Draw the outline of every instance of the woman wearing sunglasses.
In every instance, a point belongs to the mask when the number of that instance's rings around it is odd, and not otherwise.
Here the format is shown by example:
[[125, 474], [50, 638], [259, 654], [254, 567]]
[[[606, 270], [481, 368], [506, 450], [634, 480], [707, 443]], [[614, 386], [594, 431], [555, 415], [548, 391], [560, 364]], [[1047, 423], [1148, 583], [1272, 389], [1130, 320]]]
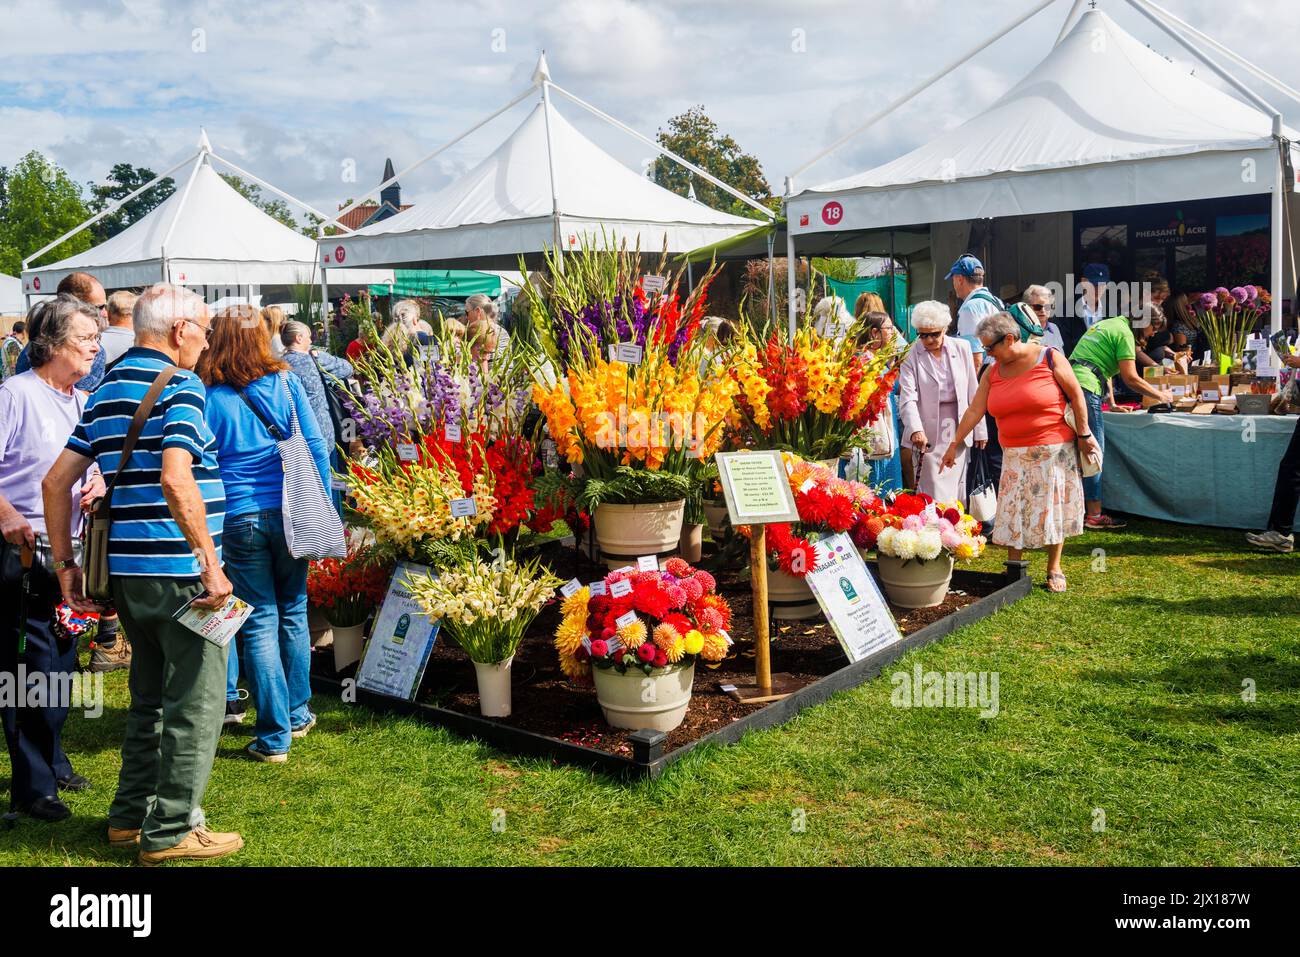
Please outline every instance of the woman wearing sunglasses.
[[1053, 292], [1047, 287], [1040, 285], [1031, 285], [1025, 290], [1024, 301], [1033, 314], [1038, 323], [1045, 331], [1041, 339], [1043, 345], [1055, 348], [1064, 353], [1064, 341], [1058, 326], [1052, 321], [1055, 305]]
[[899, 380], [899, 411], [902, 422], [904, 442], [911, 447], [912, 464], [904, 479], [913, 481], [915, 490], [929, 495], [939, 502], [966, 501], [967, 450], [973, 444], [982, 449], [988, 438], [982, 420], [961, 442], [951, 469], [940, 470], [940, 452], [955, 436], [958, 424], [974, 397], [977, 389], [976, 368], [970, 344], [963, 339], [945, 334], [952, 319], [947, 306], [937, 300], [919, 303], [913, 310], [912, 325], [917, 331], [917, 338], [900, 367]]

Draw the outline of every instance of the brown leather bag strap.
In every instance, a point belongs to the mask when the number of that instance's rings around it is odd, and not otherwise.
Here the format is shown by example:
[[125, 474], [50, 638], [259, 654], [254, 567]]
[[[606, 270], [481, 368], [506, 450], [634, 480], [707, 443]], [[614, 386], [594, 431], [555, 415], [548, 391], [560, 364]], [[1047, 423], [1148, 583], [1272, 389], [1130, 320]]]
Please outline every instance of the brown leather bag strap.
[[130, 459], [138, 439], [162, 392], [179, 368], [174, 365], [168, 365], [160, 371], [134, 413], [131, 424], [125, 439], [118, 467], [108, 484], [104, 495], [96, 506], [96, 513], [107, 517], [114, 488], [118, 478]]

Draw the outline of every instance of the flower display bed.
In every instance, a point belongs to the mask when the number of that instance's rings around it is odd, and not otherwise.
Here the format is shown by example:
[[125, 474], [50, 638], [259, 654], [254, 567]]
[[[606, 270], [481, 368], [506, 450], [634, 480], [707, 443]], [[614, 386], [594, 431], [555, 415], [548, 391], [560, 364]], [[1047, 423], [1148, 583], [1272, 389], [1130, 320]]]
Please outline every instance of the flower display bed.
[[[860, 662], [850, 663], [823, 617], [807, 622], [773, 623], [772, 671], [790, 674], [809, 683], [785, 699], [766, 704], [744, 703], [719, 690], [719, 685], [753, 682], [754, 662], [746, 637], [753, 633], [750, 588], [741, 571], [719, 572], [719, 588], [734, 608], [735, 653], [715, 669], [697, 665], [694, 694], [684, 722], [670, 733], [621, 731], [605, 724], [593, 689], [567, 682], [558, 665], [552, 638], [559, 615], [558, 601], [542, 611], [520, 647], [514, 662], [513, 713], [496, 720], [480, 716], [473, 670], [462, 650], [441, 639], [432, 651], [416, 702], [406, 702], [357, 690], [357, 704], [382, 712], [413, 715], [518, 754], [536, 756], [622, 775], [657, 775], [700, 743], [732, 744], [746, 732], [779, 724], [806, 708], [878, 675], [885, 666], [913, 649], [928, 644], [1025, 596], [1032, 587], [1021, 566], [1013, 563], [1004, 575], [955, 570], [950, 594], [939, 607], [894, 611], [905, 639]], [[591, 580], [605, 571], [566, 548], [552, 551], [551, 563], [559, 576]], [[319, 694], [340, 694], [347, 674], [334, 674], [328, 655], [317, 655], [313, 669], [313, 687]]]

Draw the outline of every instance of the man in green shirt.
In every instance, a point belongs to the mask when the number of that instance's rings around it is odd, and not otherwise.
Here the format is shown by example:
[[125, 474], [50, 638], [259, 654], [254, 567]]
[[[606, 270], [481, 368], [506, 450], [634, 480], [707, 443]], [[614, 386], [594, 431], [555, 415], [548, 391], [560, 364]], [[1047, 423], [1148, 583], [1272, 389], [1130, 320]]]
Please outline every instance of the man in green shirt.
[[[1129, 319], [1122, 315], [1101, 320], [1087, 329], [1070, 355], [1070, 362], [1084, 394], [1088, 412], [1088, 428], [1104, 453], [1104, 436], [1101, 410], [1103, 396], [1110, 392], [1110, 379], [1118, 373], [1132, 390], [1166, 404], [1173, 401], [1172, 393], [1152, 387], [1143, 380], [1136, 370], [1136, 338]], [[1101, 512], [1101, 471], [1095, 475], [1083, 477], [1086, 511], [1085, 526], [1092, 529], [1118, 529], [1125, 525]], [[1149, 325], [1140, 332], [1145, 335]]]

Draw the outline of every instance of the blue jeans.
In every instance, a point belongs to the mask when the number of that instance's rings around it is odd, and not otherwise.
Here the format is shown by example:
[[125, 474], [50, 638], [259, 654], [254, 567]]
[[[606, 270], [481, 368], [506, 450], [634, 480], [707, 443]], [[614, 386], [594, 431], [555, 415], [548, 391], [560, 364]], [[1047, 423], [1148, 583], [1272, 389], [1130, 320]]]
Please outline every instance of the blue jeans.
[[[306, 582], [308, 562], [290, 556], [284, 532], [282, 511], [277, 509], [226, 517], [222, 538], [225, 569], [236, 595], [254, 607], [238, 636], [247, 681], [256, 711], [254, 747], [268, 754], [283, 753], [290, 749], [291, 730], [310, 722], [310, 638], [307, 620]], [[239, 672], [237, 656], [232, 653], [228, 673], [228, 692]]]
[[[1088, 426], [1098, 445], [1103, 454], [1104, 462], [1104, 432], [1102, 410], [1102, 395], [1093, 393], [1084, 388], [1084, 395], [1087, 408]], [[1100, 501], [1102, 473], [1099, 471], [1096, 475], [1082, 478], [1085, 501]]]

